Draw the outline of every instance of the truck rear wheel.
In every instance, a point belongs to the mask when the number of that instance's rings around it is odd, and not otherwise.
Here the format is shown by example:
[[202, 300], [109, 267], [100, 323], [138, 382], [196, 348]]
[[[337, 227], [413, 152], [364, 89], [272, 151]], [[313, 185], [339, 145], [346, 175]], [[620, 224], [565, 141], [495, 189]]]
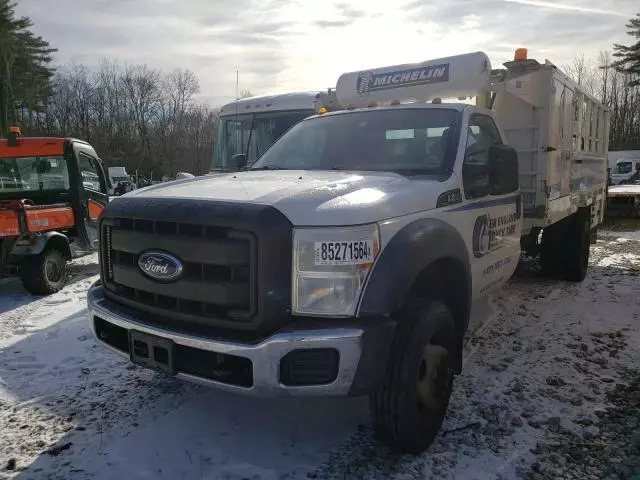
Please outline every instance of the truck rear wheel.
[[452, 390], [455, 364], [455, 339], [454, 320], [448, 308], [439, 301], [420, 300], [411, 303], [404, 312], [403, 317], [394, 338], [383, 386], [369, 397], [375, 430], [384, 442], [397, 451], [415, 454], [425, 451], [435, 438], [444, 420]]
[[565, 278], [570, 281], [580, 282], [584, 280], [587, 274], [590, 251], [591, 238], [590, 221], [590, 209], [585, 209], [573, 215], [567, 229], [567, 249], [564, 260], [564, 270]]
[[548, 277], [555, 278], [560, 276], [562, 270], [563, 252], [563, 246], [565, 227], [564, 222], [561, 221], [544, 229], [542, 235], [542, 239], [540, 247], [540, 266], [542, 274]]
[[25, 257], [20, 266], [19, 274], [24, 288], [31, 293], [39, 295], [46, 295], [54, 293], [62, 289], [65, 285], [67, 274], [67, 261], [63, 253], [56, 248], [49, 248], [39, 254]]
[[585, 208], [557, 223], [548, 227], [543, 230], [540, 252], [540, 263], [542, 274], [553, 278], [561, 277], [567, 280], [579, 282], [585, 279], [587, 273], [590, 251], [591, 238], [590, 219], [590, 209]]

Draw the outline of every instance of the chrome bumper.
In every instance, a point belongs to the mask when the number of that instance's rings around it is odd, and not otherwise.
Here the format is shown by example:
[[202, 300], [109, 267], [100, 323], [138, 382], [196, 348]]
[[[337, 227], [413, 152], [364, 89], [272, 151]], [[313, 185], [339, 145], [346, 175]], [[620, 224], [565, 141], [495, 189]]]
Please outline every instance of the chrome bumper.
[[[129, 354], [107, 344], [96, 334], [94, 317], [127, 330], [135, 330], [172, 340], [176, 344], [212, 352], [234, 355], [251, 360], [253, 372], [253, 386], [249, 387], [238, 386], [178, 371], [176, 377], [189, 381], [230, 391], [247, 393], [262, 396], [344, 396], [348, 395], [357, 370], [361, 355], [363, 331], [356, 328], [309, 330], [299, 330], [277, 333], [255, 344], [246, 344], [181, 333], [142, 323], [124, 308], [110, 308], [111, 302], [104, 297], [102, 285], [94, 284], [88, 292], [88, 311], [92, 330], [97, 341], [123, 357], [129, 358]], [[292, 386], [283, 385], [279, 380], [279, 368], [281, 358], [290, 351], [311, 348], [333, 348], [339, 352], [339, 364], [337, 378], [332, 383], [324, 385]]]

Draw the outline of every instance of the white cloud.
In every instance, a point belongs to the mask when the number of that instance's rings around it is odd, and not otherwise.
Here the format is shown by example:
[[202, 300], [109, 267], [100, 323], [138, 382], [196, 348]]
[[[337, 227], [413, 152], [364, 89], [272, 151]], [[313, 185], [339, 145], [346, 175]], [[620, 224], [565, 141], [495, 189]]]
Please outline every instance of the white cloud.
[[240, 89], [248, 88], [254, 93], [319, 89], [333, 86], [342, 72], [393, 64], [419, 62], [428, 59], [476, 50], [487, 51], [495, 65], [508, 60], [517, 46], [528, 46], [531, 56], [542, 60], [546, 57], [558, 65], [569, 63], [576, 52], [594, 58], [600, 50], [610, 49], [614, 42], [629, 42], [624, 25], [635, 13], [638, 0], [564, 0], [557, 2], [534, 0], [346, 0], [320, 4], [311, 0], [291, 0], [285, 3], [274, 0], [20, 0], [17, 13], [30, 16], [34, 22], [34, 30], [59, 49], [56, 59], [63, 63], [72, 60], [95, 65], [105, 56], [125, 62], [142, 63], [165, 69], [180, 67], [192, 69], [199, 76], [203, 98], [218, 104], [231, 100], [236, 92], [236, 69], [240, 69]]
[[608, 15], [628, 18], [628, 14], [615, 10], [595, 8], [574, 4], [566, 4], [553, 2], [533, 0], [503, 0], [506, 2], [549, 9], [573, 11], [575, 12]]

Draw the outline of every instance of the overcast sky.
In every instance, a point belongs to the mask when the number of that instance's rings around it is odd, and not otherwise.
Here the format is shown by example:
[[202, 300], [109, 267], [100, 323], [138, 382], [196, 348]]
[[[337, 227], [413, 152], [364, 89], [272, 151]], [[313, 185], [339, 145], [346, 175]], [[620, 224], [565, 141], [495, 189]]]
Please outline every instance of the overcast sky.
[[104, 57], [131, 63], [143, 63], [167, 70], [179, 67], [191, 69], [200, 79], [202, 97], [215, 105], [233, 100], [236, 89], [236, 69], [239, 69], [240, 89], [249, 88], [254, 94], [321, 89], [333, 86], [342, 72], [402, 63], [411, 63], [480, 49], [489, 54], [494, 67], [511, 58], [516, 47], [528, 47], [530, 57], [543, 61], [546, 57], [558, 65], [568, 64], [578, 51], [595, 58], [600, 50], [609, 49], [614, 42], [630, 43], [633, 39], [625, 34], [625, 24], [640, 8], [639, 0], [569, 0], [549, 1], [527, 0], [349, 0], [345, 1], [281, 0], [18, 0], [17, 14], [31, 16], [34, 30], [58, 49], [56, 60], [60, 63], [75, 61], [95, 66]]

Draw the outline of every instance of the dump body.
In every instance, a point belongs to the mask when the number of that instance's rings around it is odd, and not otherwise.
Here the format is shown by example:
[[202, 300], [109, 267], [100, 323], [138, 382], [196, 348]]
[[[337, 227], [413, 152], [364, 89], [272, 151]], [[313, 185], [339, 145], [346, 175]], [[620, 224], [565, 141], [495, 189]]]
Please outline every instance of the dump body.
[[580, 207], [591, 206], [592, 225], [596, 226], [602, 221], [606, 197], [609, 118], [608, 113], [602, 104], [585, 92], [552, 64], [548, 61], [532, 72], [521, 74], [513, 73], [512, 77], [493, 85], [497, 93], [493, 108], [497, 120], [504, 130], [508, 143], [517, 149], [520, 167], [520, 189], [522, 193], [525, 232], [535, 227], [543, 228], [559, 221], [573, 213]]

